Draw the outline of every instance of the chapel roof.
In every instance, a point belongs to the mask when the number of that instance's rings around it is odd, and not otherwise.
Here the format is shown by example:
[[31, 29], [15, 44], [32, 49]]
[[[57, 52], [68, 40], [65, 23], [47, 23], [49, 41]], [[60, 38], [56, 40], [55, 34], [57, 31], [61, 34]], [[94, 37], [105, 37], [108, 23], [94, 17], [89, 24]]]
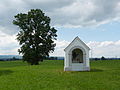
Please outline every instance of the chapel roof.
[[65, 52], [67, 48], [73, 43], [77, 40], [81, 43], [89, 50], [91, 49], [81, 40], [78, 36], [76, 37], [75, 38], [64, 50]]

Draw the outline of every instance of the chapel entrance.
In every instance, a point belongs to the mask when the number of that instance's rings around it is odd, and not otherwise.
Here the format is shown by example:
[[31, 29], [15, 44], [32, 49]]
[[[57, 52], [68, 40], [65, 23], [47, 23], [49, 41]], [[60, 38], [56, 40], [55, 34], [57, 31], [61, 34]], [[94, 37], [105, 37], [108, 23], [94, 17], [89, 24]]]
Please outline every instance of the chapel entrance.
[[72, 52], [72, 63], [83, 63], [83, 51], [81, 49], [77, 48], [78, 49], [74, 49]]

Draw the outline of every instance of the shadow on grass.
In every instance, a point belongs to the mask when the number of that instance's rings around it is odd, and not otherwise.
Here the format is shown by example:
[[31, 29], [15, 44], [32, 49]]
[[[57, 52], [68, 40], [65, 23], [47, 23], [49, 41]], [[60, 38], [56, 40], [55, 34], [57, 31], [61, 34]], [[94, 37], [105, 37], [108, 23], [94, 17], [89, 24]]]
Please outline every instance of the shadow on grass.
[[0, 76], [4, 75], [8, 75], [14, 72], [10, 70], [0, 70]]
[[16, 61], [18, 60], [14, 61], [0, 61], [0, 68], [4, 68], [15, 67], [27, 66], [28, 64], [27, 63], [22, 61]]
[[69, 73], [76, 73], [89, 72], [103, 72], [103, 70], [101, 69], [90, 69], [90, 71], [64, 71], [62, 72]]
[[92, 69], [88, 72], [103, 72], [103, 70], [101, 69]]

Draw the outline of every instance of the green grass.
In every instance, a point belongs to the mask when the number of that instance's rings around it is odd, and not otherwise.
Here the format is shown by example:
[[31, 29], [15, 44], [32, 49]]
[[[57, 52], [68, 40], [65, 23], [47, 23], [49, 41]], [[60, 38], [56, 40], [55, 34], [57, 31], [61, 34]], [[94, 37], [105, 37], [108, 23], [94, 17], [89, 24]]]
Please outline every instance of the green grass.
[[120, 60], [98, 61], [92, 61], [91, 64], [91, 71], [89, 72], [64, 72], [63, 69], [63, 61], [55, 60], [51, 60], [49, 61], [45, 61], [36, 66], [31, 66], [24, 62], [18, 61], [8, 61], [0, 62], [0, 90], [120, 90]]

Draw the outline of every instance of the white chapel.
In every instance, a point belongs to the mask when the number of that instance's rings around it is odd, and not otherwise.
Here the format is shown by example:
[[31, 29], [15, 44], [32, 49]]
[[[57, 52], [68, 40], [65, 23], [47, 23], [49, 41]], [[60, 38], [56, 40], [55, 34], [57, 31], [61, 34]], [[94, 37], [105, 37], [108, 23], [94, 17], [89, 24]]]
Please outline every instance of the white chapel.
[[79, 37], [77, 37], [64, 49], [65, 53], [64, 67], [64, 71], [89, 71], [90, 70], [89, 57], [89, 52], [90, 48], [82, 41], [81, 41]]

